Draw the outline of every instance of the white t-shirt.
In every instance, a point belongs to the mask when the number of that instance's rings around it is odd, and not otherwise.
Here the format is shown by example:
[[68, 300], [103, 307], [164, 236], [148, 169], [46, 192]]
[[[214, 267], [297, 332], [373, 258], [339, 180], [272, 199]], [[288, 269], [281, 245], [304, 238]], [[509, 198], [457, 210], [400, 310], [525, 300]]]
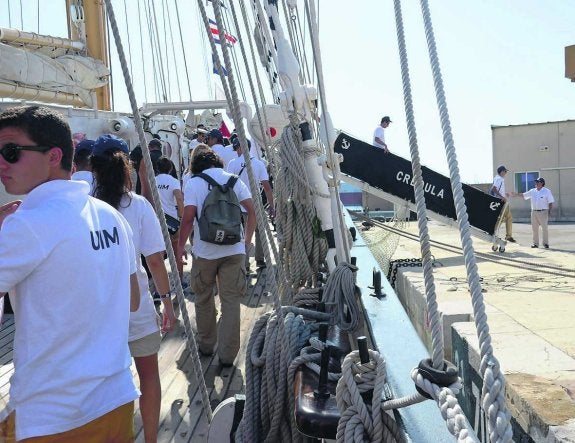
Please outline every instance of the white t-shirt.
[[130, 371], [131, 359], [128, 347], [128, 329], [130, 302], [130, 274], [135, 272], [135, 258], [130, 228], [123, 217], [106, 203], [89, 196], [89, 186], [82, 181], [54, 180], [39, 185], [28, 194], [16, 212], [6, 218], [0, 231], [0, 292], [9, 292], [15, 314], [14, 371], [11, 380], [9, 405], [0, 416], [0, 422], [12, 411], [16, 411], [16, 440], [59, 433], [81, 426], [139, 397]]
[[549, 203], [554, 203], [555, 201], [551, 192], [548, 188], [542, 187], [539, 191], [537, 188], [533, 188], [523, 194], [524, 200], [531, 199], [531, 210], [549, 210]]
[[[502, 196], [506, 198], [506, 193], [504, 177], [500, 176], [501, 175], [496, 175], [493, 180], [493, 183], [492, 188], [495, 187]], [[499, 198], [498, 194], [494, 195], [494, 196]]]
[[165, 250], [165, 245], [159, 221], [153, 208], [146, 198], [130, 192], [131, 202], [127, 195], [123, 197], [119, 210], [126, 219], [132, 230], [134, 247], [136, 254], [137, 275], [140, 292], [140, 304], [138, 310], [130, 313], [129, 341], [133, 341], [155, 332], [159, 331], [158, 318], [149, 289], [147, 275], [141, 261], [140, 255], [146, 256]]
[[174, 193], [175, 190], [180, 190], [180, 184], [177, 179], [168, 174], [160, 174], [156, 176], [156, 182], [161, 204], [163, 212], [175, 218], [178, 218], [177, 205]]
[[[184, 193], [184, 206], [194, 205], [197, 210], [197, 216], [194, 220], [194, 228], [195, 232], [193, 244], [193, 252], [196, 256], [207, 259], [214, 259], [239, 254], [245, 254], [245, 243], [242, 234], [242, 240], [236, 244], [230, 245], [218, 245], [200, 240], [199, 232], [198, 220], [201, 215], [203, 204], [209, 192], [207, 181], [200, 177], [192, 177], [187, 183]], [[210, 168], [203, 171], [206, 174], [210, 176], [217, 182], [221, 184], [226, 184], [231, 175], [220, 168]], [[240, 203], [245, 200], [251, 198], [251, 194], [249, 190], [241, 180], [238, 179], [233, 189], [237, 196]]]
[[[250, 188], [247, 166], [243, 155], [236, 158], [229, 163], [227, 168], [227, 172], [237, 175], [242, 171], [240, 177], [241, 181], [249, 188]], [[266, 167], [262, 161], [252, 156], [251, 161], [252, 168], [254, 173], [255, 180], [259, 185], [263, 181], [269, 181], [269, 176]]]
[[217, 155], [221, 157], [223, 161], [224, 169], [225, 169], [230, 161], [237, 157], [237, 155], [231, 146], [232, 145], [224, 146], [220, 144], [214, 144], [211, 148]]
[[83, 181], [89, 184], [91, 188], [90, 191], [91, 194], [94, 189], [95, 182], [93, 173], [90, 171], [78, 171], [71, 175], [71, 180], [82, 181]]
[[384, 132], [384, 128], [382, 126], [378, 126], [375, 130], [374, 132], [373, 139], [373, 146], [383, 149], [386, 147], [376, 141], [376, 137], [377, 137], [384, 142], [385, 142]]
[[186, 172], [182, 177], [182, 190], [184, 193], [187, 183], [191, 177], [191, 172]]

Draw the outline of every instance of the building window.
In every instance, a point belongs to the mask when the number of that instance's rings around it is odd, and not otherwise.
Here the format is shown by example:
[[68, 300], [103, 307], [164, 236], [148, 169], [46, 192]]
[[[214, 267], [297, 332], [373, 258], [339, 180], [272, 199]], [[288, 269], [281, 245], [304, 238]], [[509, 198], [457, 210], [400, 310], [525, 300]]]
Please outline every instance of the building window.
[[527, 172], [520, 172], [514, 173], [514, 179], [516, 192], [523, 193], [534, 187], [534, 182], [538, 177], [540, 173], [533, 171]]

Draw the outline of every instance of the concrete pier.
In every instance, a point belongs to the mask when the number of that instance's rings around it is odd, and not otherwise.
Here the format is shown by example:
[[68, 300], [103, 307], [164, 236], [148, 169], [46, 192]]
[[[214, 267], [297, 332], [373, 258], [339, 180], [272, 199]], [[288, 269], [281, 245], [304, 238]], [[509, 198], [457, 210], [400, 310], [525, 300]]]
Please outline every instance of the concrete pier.
[[[522, 442], [575, 442], [575, 224], [555, 224], [550, 226], [550, 249], [531, 248], [531, 227], [527, 224], [514, 224], [514, 236], [518, 243], [508, 243], [504, 253], [492, 252], [492, 244], [473, 238], [475, 252], [486, 253], [486, 257], [477, 257], [478, 266], [495, 356], [499, 361], [507, 381], [507, 403], [513, 418], [514, 440]], [[479, 349], [465, 267], [461, 252], [432, 245], [436, 291], [445, 339], [446, 357], [458, 365], [466, 389], [460, 396], [460, 403], [482, 441], [486, 441], [484, 414], [480, 407], [482, 381], [479, 372]], [[428, 321], [422, 268], [418, 266], [400, 266], [409, 262], [402, 261], [395, 274], [395, 288], [414, 326], [427, 347], [431, 348], [431, 332]], [[430, 236], [432, 240], [456, 247], [461, 247], [460, 233], [456, 228], [429, 221]], [[400, 236], [398, 246], [391, 260], [420, 259], [421, 253], [419, 241]], [[376, 237], [379, 226], [361, 232], [369, 244], [370, 235]], [[405, 229], [407, 233], [418, 234], [417, 222], [410, 222]], [[361, 229], [361, 221], [356, 226]]]

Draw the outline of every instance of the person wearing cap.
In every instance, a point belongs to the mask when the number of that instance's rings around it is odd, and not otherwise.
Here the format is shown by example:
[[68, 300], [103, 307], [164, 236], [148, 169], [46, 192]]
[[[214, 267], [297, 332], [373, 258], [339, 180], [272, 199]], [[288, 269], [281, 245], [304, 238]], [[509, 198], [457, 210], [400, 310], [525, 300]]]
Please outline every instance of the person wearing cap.
[[94, 195], [118, 210], [125, 218], [132, 229], [135, 251], [138, 257], [135, 261], [139, 286], [140, 305], [137, 311], [131, 313], [129, 320], [129, 331], [128, 344], [139, 376], [141, 395], [139, 402], [146, 442], [153, 442], [157, 439], [161, 401], [161, 389], [157, 356], [160, 346], [161, 336], [154, 304], [148, 285], [148, 278], [140, 257], [144, 257], [163, 305], [161, 328], [164, 333], [173, 329], [176, 319], [172, 303], [168, 275], [164, 261], [165, 245], [161, 228], [154, 209], [144, 197], [131, 193], [130, 166], [126, 141], [112, 135], [104, 135], [96, 139], [91, 161], [96, 180]]
[[490, 195], [501, 199], [504, 204], [504, 206], [500, 216], [500, 223], [505, 223], [506, 235], [506, 241], [513, 243], [517, 242], [512, 235], [512, 216], [509, 204], [507, 204], [509, 194], [506, 192], [504, 179], [508, 171], [508, 170], [504, 165], [500, 165], [497, 169], [497, 175], [494, 177], [492, 186], [490, 190]]
[[553, 205], [555, 201], [551, 191], [545, 187], [545, 179], [539, 176], [535, 181], [535, 187], [524, 193], [514, 193], [513, 196], [522, 197], [526, 200], [531, 200], [531, 220], [533, 241], [532, 248], [539, 248], [539, 231], [541, 227], [543, 244], [544, 248], [549, 249], [548, 228], [548, 224]]
[[237, 157], [231, 146], [224, 146], [223, 136], [220, 130], [216, 129], [212, 129], [207, 136], [207, 145], [211, 147], [214, 152], [222, 159], [225, 170], [229, 162]]
[[85, 139], [77, 144], [74, 151], [74, 166], [75, 172], [72, 174], [71, 179], [84, 181], [90, 185], [92, 193], [93, 187], [93, 174], [91, 168], [90, 158], [93, 150], [94, 140]]
[[0, 298], [9, 292], [14, 306], [15, 330], [13, 349], [14, 372], [10, 380], [10, 393], [7, 406], [0, 411], [0, 441], [19, 441], [35, 437], [43, 437], [40, 441], [84, 441], [88, 434], [93, 441], [134, 441], [134, 401], [139, 395], [130, 370], [131, 362], [128, 345], [129, 311], [137, 309], [139, 300], [131, 229], [122, 216], [107, 204], [90, 196], [88, 183], [70, 180], [74, 152], [70, 127], [59, 113], [44, 107], [33, 106], [8, 109], [0, 114], [0, 178], [8, 194], [27, 195], [22, 202], [13, 202], [0, 208]]
[[[265, 193], [268, 204], [269, 215], [273, 218], [275, 215], [274, 202], [272, 189], [269, 180], [269, 175], [266, 167], [264, 163], [253, 155], [250, 155], [251, 164], [255, 180], [258, 185], [262, 187]], [[238, 175], [243, 183], [250, 189], [249, 179], [243, 146], [242, 148], [239, 137], [237, 135], [231, 139], [233, 148], [237, 155], [237, 157], [229, 162], [226, 171], [232, 174]], [[263, 248], [258, 228], [256, 224], [255, 237], [255, 257], [257, 268], [266, 268]], [[246, 269], [249, 273], [249, 256], [246, 256]], [[247, 140], [248, 147], [247, 151], [249, 155], [251, 145], [250, 140]], [[242, 209], [244, 214], [246, 212]]]
[[207, 136], [208, 132], [203, 124], [198, 124], [196, 130], [196, 135], [194, 139], [190, 141], [188, 148], [191, 152], [197, 145], [206, 143], [207, 139]]
[[[140, 195], [144, 195], [144, 191], [148, 192], [149, 201], [151, 201], [151, 192], [147, 186], [143, 191], [141, 176], [146, 176], [145, 162], [143, 162], [143, 154], [141, 146], [137, 145], [130, 153], [130, 159], [137, 174], [136, 179], [135, 192]], [[156, 168], [155, 164], [162, 155], [162, 144], [160, 140], [156, 138], [157, 134], [154, 134], [153, 138], [148, 143], [148, 147], [153, 167], [154, 167], [154, 173], [156, 172]]]
[[373, 146], [384, 150], [387, 154], [389, 151], [387, 144], [385, 142], [384, 130], [388, 127], [391, 122], [392, 122], [389, 116], [384, 116], [381, 120], [380, 125], [375, 129], [373, 139]]

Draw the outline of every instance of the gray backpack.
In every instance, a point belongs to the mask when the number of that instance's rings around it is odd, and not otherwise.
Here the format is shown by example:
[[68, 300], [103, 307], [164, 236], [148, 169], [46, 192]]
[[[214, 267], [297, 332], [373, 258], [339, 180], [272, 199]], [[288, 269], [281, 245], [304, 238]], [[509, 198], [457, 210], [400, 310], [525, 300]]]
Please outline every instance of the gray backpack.
[[203, 204], [201, 214], [198, 219], [200, 240], [219, 245], [230, 245], [238, 243], [242, 237], [242, 213], [239, 201], [233, 188], [238, 179], [238, 176], [231, 176], [226, 184], [221, 185], [208, 175], [203, 173], [194, 175], [207, 181], [210, 186], [209, 192]]

